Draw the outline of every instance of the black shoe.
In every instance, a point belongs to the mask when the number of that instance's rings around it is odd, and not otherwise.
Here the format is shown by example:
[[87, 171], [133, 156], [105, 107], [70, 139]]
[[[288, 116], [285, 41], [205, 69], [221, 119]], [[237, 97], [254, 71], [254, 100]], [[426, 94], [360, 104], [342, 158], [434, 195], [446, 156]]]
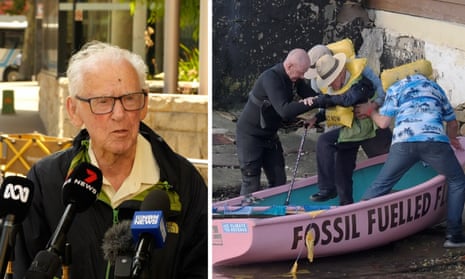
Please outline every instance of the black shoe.
[[312, 201], [319, 202], [327, 201], [327, 200], [335, 198], [337, 195], [337, 193], [333, 192], [332, 193], [324, 194], [320, 192], [317, 193], [312, 195], [310, 198]]

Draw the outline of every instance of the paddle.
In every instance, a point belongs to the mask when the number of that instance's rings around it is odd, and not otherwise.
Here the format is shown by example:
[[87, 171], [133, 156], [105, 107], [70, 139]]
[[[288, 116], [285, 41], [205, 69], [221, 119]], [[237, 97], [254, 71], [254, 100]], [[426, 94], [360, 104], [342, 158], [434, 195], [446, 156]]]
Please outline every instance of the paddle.
[[303, 149], [304, 144], [308, 129], [309, 124], [308, 123], [304, 123], [304, 133], [301, 140], [297, 156], [295, 167], [293, 173], [292, 179], [290, 185], [287, 195], [284, 205], [289, 205], [290, 198], [291, 194], [295, 181], [298, 165], [300, 160]]
[[286, 215], [307, 213], [308, 214], [314, 215], [335, 207], [336, 206], [322, 205], [314, 205], [292, 206], [274, 205], [269, 206], [217, 206], [212, 208], [213, 217], [230, 217], [232, 216], [242, 218], [248, 218], [262, 216], [272, 217], [275, 216], [282, 216]]

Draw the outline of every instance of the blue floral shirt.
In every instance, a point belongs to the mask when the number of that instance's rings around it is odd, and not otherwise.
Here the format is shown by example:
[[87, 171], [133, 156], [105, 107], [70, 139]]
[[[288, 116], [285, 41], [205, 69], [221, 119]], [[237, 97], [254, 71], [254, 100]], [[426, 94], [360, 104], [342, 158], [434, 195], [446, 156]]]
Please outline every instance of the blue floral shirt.
[[395, 118], [395, 124], [393, 134], [392, 144], [399, 142], [421, 142], [428, 141], [449, 142], [444, 126], [443, 121], [450, 121], [455, 120], [455, 113], [443, 89], [436, 83], [419, 74], [416, 74], [403, 79], [390, 86], [386, 93], [386, 98], [384, 104], [380, 109], [380, 114], [390, 117]]

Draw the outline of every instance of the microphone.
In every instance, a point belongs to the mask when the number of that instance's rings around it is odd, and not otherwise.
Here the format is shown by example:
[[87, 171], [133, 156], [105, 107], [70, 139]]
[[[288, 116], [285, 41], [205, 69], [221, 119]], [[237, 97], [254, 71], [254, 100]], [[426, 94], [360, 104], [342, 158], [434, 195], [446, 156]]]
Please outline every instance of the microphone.
[[97, 197], [101, 190], [103, 177], [101, 171], [96, 167], [89, 163], [84, 162], [78, 165], [64, 182], [62, 192], [63, 201], [66, 206], [65, 211], [54, 233], [50, 239], [46, 249], [50, 249], [56, 252], [62, 252], [66, 235], [76, 214], [87, 209], [96, 201]]
[[23, 278], [26, 279], [53, 279], [61, 266], [61, 260], [58, 254], [54, 252], [47, 250], [40, 250], [36, 255], [28, 270], [26, 272]]
[[39, 252], [34, 259], [29, 269], [25, 274], [25, 278], [53, 278], [60, 268], [61, 262], [59, 257], [63, 252], [66, 235], [76, 214], [89, 208], [96, 200], [102, 186], [102, 173], [98, 168], [89, 163], [84, 162], [78, 165], [67, 178], [64, 183], [62, 189], [62, 195], [63, 201], [66, 206], [63, 214], [45, 249]]
[[1, 274], [1, 278], [4, 277], [8, 261], [15, 241], [16, 227], [15, 225], [21, 223], [26, 217], [29, 207], [31, 206], [33, 194], [33, 182], [24, 177], [18, 176], [7, 176], [3, 181], [0, 187], [0, 216], [4, 217], [2, 224], [2, 229], [0, 239], [0, 254]]
[[162, 190], [153, 190], [145, 198], [141, 205], [141, 211], [135, 211], [131, 225], [131, 229], [134, 240], [136, 244], [135, 255], [132, 262], [132, 278], [139, 278], [141, 275], [144, 267], [150, 258], [150, 251], [154, 248], [163, 248], [167, 234], [166, 224], [164, 220], [164, 214], [170, 210], [170, 201], [166, 192]]
[[117, 279], [130, 278], [131, 273], [132, 257], [134, 250], [134, 244], [130, 228], [131, 222], [130, 220], [124, 220], [119, 223], [114, 225], [106, 231], [104, 235], [102, 247], [104, 255], [104, 259], [115, 265], [114, 274], [114, 278]]
[[63, 257], [62, 255], [62, 278], [60, 279], [69, 279], [70, 277], [70, 272], [69, 274], [70, 267], [72, 260], [72, 251], [71, 244], [67, 242], [65, 245]]

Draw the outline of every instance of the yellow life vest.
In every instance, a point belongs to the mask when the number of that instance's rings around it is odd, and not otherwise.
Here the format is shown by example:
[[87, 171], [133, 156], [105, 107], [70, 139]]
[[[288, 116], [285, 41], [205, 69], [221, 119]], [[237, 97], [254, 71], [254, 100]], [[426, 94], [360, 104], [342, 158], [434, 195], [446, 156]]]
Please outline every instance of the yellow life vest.
[[340, 53], [344, 53], [349, 61], [350, 60], [354, 58], [355, 58], [355, 50], [352, 41], [348, 38], [346, 38], [339, 41], [328, 44], [327, 45], [327, 46], [331, 51], [333, 54]]
[[[336, 107], [330, 107], [325, 110], [326, 116], [326, 122], [327, 126], [337, 126], [342, 125], [348, 127], [352, 127], [354, 116], [353, 111], [353, 107], [334, 106]], [[367, 58], [359, 58], [355, 59], [352, 59], [346, 62], [345, 66], [350, 75], [348, 82], [340, 89], [336, 91], [331, 91], [332, 95], [337, 95], [344, 94], [355, 83], [361, 78], [363, 70], [366, 66], [367, 62]], [[319, 88], [323, 94], [328, 94], [328, 88]]]

